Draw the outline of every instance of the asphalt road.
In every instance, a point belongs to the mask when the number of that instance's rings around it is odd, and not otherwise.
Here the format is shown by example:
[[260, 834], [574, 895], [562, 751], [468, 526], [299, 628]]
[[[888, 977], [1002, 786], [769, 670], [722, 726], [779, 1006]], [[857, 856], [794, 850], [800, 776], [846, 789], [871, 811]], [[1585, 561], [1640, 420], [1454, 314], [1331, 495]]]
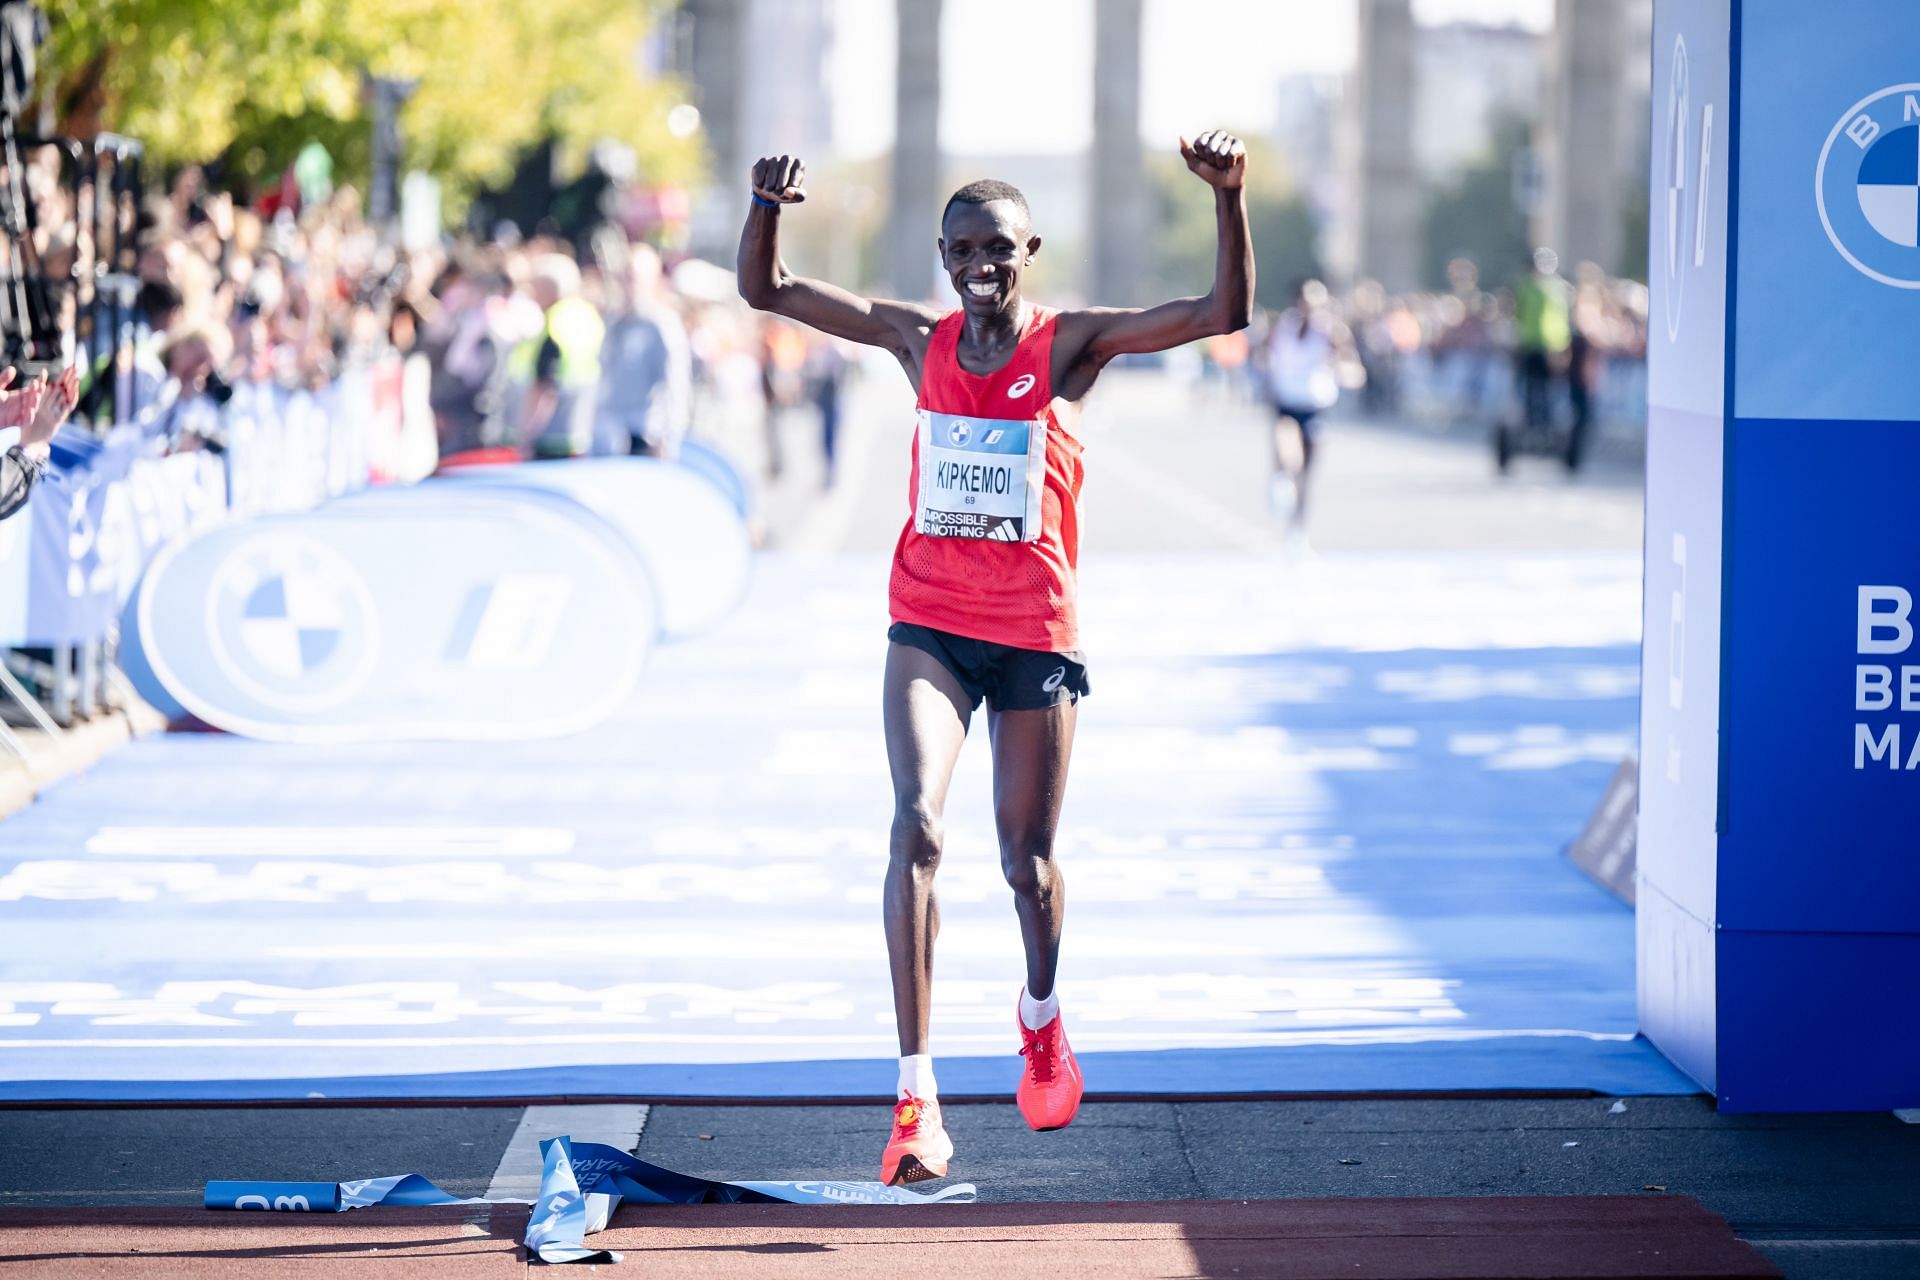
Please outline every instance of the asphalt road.
[[[1703, 1099], [1613, 1099], [1091, 1103], [1066, 1131], [1034, 1135], [1008, 1104], [956, 1105], [946, 1113], [957, 1147], [953, 1176], [976, 1182], [984, 1201], [1080, 1201], [1355, 1196], [1688, 1194], [1725, 1217], [1792, 1277], [1872, 1278], [1920, 1275], [1920, 1127], [1890, 1115], [1724, 1116]], [[506, 1186], [502, 1157], [527, 1112], [517, 1107], [296, 1108], [0, 1110], [0, 1202], [7, 1206], [192, 1205], [211, 1177], [325, 1180], [421, 1171], [457, 1194], [528, 1194]], [[882, 1106], [655, 1106], [631, 1150], [664, 1167], [717, 1178], [871, 1178], [889, 1115]], [[540, 1108], [529, 1120], [534, 1128], [591, 1137], [606, 1108]]]

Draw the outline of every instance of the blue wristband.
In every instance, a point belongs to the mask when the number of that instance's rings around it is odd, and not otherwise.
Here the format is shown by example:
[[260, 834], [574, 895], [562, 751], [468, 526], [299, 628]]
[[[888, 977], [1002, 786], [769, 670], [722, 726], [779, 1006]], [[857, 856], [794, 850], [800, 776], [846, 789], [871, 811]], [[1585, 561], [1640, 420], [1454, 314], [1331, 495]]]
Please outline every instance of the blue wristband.
[[779, 202], [768, 200], [764, 198], [755, 190], [752, 194], [752, 200], [754, 204], [766, 208], [773, 209], [777, 211], [781, 206]]

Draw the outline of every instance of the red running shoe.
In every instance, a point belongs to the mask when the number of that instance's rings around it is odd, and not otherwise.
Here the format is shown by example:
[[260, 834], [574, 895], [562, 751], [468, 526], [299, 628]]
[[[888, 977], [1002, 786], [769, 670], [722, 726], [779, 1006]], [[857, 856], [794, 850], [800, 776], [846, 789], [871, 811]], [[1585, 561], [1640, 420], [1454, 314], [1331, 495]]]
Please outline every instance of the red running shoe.
[[1016, 1093], [1017, 1103], [1023, 1116], [1035, 1131], [1048, 1131], [1063, 1128], [1073, 1121], [1079, 1108], [1084, 1088], [1083, 1078], [1065, 1035], [1060, 1014], [1037, 1031], [1027, 1028], [1016, 1012], [1016, 1022], [1022, 1037], [1021, 1053], [1027, 1061]]
[[884, 1150], [880, 1175], [882, 1183], [891, 1186], [945, 1177], [954, 1147], [945, 1130], [938, 1101], [910, 1095], [896, 1102], [891, 1136]]

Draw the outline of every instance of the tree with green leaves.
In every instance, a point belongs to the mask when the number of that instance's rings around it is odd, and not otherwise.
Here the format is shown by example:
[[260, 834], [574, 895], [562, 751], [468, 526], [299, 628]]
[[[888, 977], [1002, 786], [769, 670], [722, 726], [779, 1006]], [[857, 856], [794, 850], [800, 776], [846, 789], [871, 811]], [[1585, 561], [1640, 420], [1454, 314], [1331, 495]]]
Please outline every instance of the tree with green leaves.
[[442, 178], [456, 208], [473, 189], [507, 179], [517, 156], [531, 144], [554, 138], [575, 161], [598, 139], [612, 139], [633, 147], [645, 178], [683, 181], [698, 172], [698, 140], [673, 136], [665, 120], [684, 95], [677, 84], [642, 72], [641, 44], [666, 4], [655, 0], [44, 0], [51, 28], [40, 71], [61, 131], [84, 137], [105, 128], [139, 138], [163, 165], [228, 157], [236, 176], [272, 180], [309, 140], [331, 149], [347, 177], [366, 172], [369, 76], [412, 82], [415, 88], [401, 113], [408, 163]]

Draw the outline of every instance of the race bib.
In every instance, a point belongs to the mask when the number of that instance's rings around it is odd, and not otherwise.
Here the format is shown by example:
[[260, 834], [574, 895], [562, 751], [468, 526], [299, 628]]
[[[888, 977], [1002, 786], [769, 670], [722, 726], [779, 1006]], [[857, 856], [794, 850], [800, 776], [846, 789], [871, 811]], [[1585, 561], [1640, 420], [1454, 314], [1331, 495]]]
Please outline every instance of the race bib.
[[1020, 542], [1039, 540], [1047, 426], [1045, 419], [1015, 420], [964, 417], [925, 410], [919, 410], [919, 483], [914, 528], [923, 535]]

